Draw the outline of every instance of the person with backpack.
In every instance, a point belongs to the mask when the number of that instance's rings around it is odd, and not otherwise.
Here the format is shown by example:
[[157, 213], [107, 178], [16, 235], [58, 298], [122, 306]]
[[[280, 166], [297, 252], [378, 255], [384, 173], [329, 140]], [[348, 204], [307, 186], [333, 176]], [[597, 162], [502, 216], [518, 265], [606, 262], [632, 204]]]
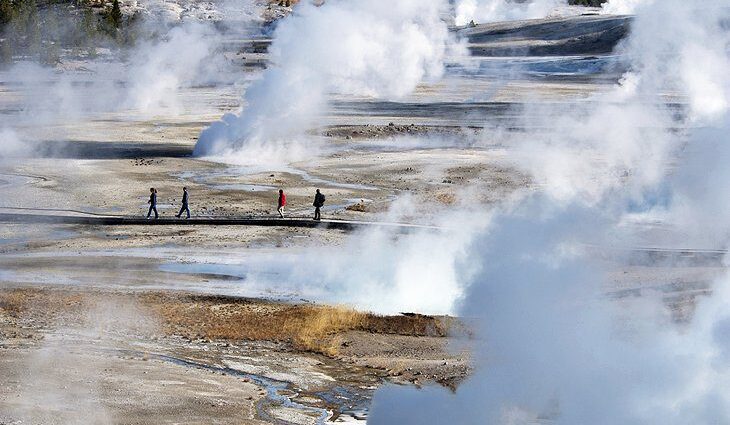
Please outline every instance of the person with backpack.
[[156, 206], [157, 204], [157, 190], [154, 188], [150, 188], [150, 198], [148, 202], [150, 205], [147, 216], [147, 219], [149, 219], [152, 212], [154, 211], [155, 215], [155, 219], [158, 219], [158, 214]]
[[183, 187], [183, 193], [182, 204], [181, 208], [179, 212], [176, 216], [179, 219], [184, 211], [187, 213], [187, 218], [189, 219], [191, 215], [190, 213], [189, 206], [189, 197], [188, 192], [186, 187]]
[[283, 218], [284, 218], [283, 212], [286, 204], [286, 195], [285, 195], [283, 190], [279, 188], [278, 206], [277, 211], [282, 219]]
[[314, 199], [313, 206], [315, 207], [315, 211], [314, 220], [321, 220], [321, 216], [320, 211], [321, 207], [324, 205], [325, 201], [325, 195], [321, 193], [319, 189], [316, 189], [316, 193]]

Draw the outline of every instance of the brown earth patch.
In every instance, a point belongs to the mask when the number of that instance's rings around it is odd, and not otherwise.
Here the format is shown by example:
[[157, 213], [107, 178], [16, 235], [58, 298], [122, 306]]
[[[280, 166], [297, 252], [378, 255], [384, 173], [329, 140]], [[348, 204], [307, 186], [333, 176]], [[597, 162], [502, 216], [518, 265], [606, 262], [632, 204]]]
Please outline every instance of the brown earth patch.
[[[169, 292], [122, 293], [40, 288], [18, 288], [0, 290], [0, 337], [22, 336], [18, 329], [48, 329], [76, 324], [86, 324], [95, 318], [87, 313], [105, 309], [115, 305], [133, 306], [137, 323], [131, 327], [135, 333], [181, 337], [190, 341], [210, 342], [215, 341], [262, 341], [283, 343], [297, 351], [316, 353], [350, 363], [386, 370], [397, 379], [417, 382], [421, 379], [436, 381], [452, 387], [461, 381], [469, 371], [468, 357], [465, 353], [453, 354], [446, 348], [449, 334], [468, 334], [463, 324], [455, 318], [408, 314], [384, 316], [361, 312], [346, 307], [308, 304], [290, 304], [254, 299]], [[389, 351], [383, 352], [383, 346], [393, 346]]]

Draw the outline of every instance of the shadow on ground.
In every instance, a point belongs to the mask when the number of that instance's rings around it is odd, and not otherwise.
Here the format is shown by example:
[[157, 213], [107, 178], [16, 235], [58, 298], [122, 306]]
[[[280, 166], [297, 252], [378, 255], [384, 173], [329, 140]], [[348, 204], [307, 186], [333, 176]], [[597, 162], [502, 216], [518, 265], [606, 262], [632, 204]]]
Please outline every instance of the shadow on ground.
[[38, 143], [34, 149], [34, 156], [45, 158], [80, 159], [124, 159], [147, 158], [179, 158], [192, 156], [192, 146], [169, 143], [152, 143], [138, 142], [126, 143], [122, 142], [108, 143], [101, 143], [97, 141], [44, 141]]

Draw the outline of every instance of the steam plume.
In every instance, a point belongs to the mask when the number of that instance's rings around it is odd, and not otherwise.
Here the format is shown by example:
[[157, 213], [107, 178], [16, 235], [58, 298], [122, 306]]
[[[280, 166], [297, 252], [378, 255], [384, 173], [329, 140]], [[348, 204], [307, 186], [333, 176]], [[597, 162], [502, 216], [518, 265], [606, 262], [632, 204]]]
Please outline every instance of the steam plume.
[[448, 39], [447, 27], [440, 17], [445, 4], [440, 0], [405, 0], [394, 2], [385, 0], [359, 1], [333, 0], [319, 7], [307, 2], [300, 3], [293, 14], [280, 23], [274, 34], [274, 40], [269, 50], [272, 66], [244, 94], [245, 109], [238, 115], [228, 115], [202, 132], [195, 150], [195, 155], [229, 155], [236, 161], [266, 160], [279, 163], [307, 149], [303, 132], [314, 125], [315, 121], [324, 110], [330, 93], [392, 99], [409, 94], [421, 81], [440, 77]]
[[[696, 314], [683, 327], [674, 322], [659, 297], [645, 296], [631, 300], [611, 300], [601, 294], [607, 282], [607, 269], [584, 251], [580, 242], [589, 239], [602, 243], [634, 237], [620, 224], [627, 214], [626, 204], [667, 180], [684, 202], [672, 199], [667, 206], [645, 205], [650, 210], [664, 209], [667, 216], [697, 217], [699, 210], [717, 211], [728, 189], [724, 167], [718, 166], [729, 150], [717, 135], [727, 132], [729, 122], [727, 68], [727, 1], [708, 2], [701, 7], [677, 0], [668, 0], [640, 10], [627, 49], [635, 70], [611, 95], [635, 118], [600, 107], [570, 126], [564, 120], [560, 126], [568, 142], [536, 144], [538, 154], [555, 149], [567, 164], [570, 177], [530, 159], [524, 165], [540, 177], [547, 190], [514, 207], [504, 209], [487, 232], [482, 232], [471, 246], [469, 261], [480, 265], [481, 272], [462, 278], [468, 288], [460, 311], [466, 317], [479, 317], [480, 344], [477, 354], [478, 372], [454, 394], [438, 390], [421, 391], [391, 387], [377, 393], [370, 423], [439, 423], [442, 417], [454, 423], [523, 424], [547, 421], [558, 424], [713, 424], [730, 422], [727, 378], [730, 373], [727, 351], [727, 329], [730, 316], [721, 306], [728, 302], [727, 277], [716, 283], [713, 296], [698, 301]], [[662, 105], [668, 91], [683, 98], [685, 106], [679, 117]], [[693, 235], [704, 230], [727, 232], [726, 220], [694, 223]], [[595, 119], [605, 117], [620, 129], [609, 131]], [[678, 171], [670, 175], [667, 160], [679, 160]], [[580, 156], [594, 167], [573, 166]], [[705, 161], [719, 154], [719, 161]]]
[[509, 0], [458, 0], [455, 6], [455, 24], [460, 26], [465, 25], [473, 20], [477, 23], [484, 23], [515, 20], [543, 18], [558, 7], [567, 4], [567, 0], [529, 0], [524, 2]]

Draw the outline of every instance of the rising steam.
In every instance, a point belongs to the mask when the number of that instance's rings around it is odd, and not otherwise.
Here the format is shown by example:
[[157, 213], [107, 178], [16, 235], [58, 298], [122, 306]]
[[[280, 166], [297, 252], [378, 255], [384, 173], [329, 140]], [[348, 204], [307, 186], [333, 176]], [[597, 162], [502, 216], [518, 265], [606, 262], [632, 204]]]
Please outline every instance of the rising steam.
[[386, 0], [358, 1], [332, 0], [319, 7], [309, 2], [300, 3], [293, 14], [281, 22], [274, 33], [274, 40], [269, 50], [271, 65], [260, 80], [253, 83], [244, 96], [245, 107], [239, 115], [228, 115], [202, 132], [195, 150], [196, 155], [228, 155], [234, 161], [244, 162], [265, 160], [272, 165], [307, 151], [304, 132], [312, 127], [319, 116], [324, 113], [328, 95], [332, 93], [390, 99], [398, 98], [411, 93], [421, 81], [440, 77], [447, 48], [448, 30], [441, 17], [446, 2], [440, 0], [403, 0], [396, 2]]
[[476, 23], [486, 23], [513, 20], [543, 18], [560, 6], [567, 5], [567, 0], [531, 0], [525, 1], [503, 0], [458, 0], [455, 6], [455, 24], [460, 26], [468, 24], [472, 21]]
[[[69, 124], [103, 116], [108, 113], [123, 113], [130, 119], [144, 120], [176, 116], [199, 105], [186, 105], [181, 96], [187, 90], [200, 85], [230, 82], [232, 68], [219, 52], [221, 33], [212, 23], [188, 21], [170, 25], [160, 24], [154, 37], [140, 39], [134, 46], [109, 53], [107, 57], [86, 60], [80, 69], [74, 69], [79, 64], [73, 61], [67, 67], [62, 63], [56, 67], [25, 61], [15, 63], [9, 69], [1, 71], [0, 78], [14, 83], [21, 88], [19, 98], [9, 101], [15, 111], [0, 115], [0, 157], [32, 156], [38, 139], [45, 139], [34, 131], [47, 127], [57, 127], [53, 137], [62, 138], [61, 131]], [[139, 23], [140, 28], [153, 27], [152, 23]]]
[[647, 5], [651, 5], [655, 0], [610, 0], [602, 6], [603, 13], [620, 15], [625, 14], [631, 14], [635, 13], [636, 9], [641, 6]]
[[[462, 424], [522, 424], [548, 422], [559, 424], [707, 424], [730, 423], [728, 335], [727, 276], [716, 283], [713, 296], [698, 301], [696, 312], [685, 325], [675, 324], [661, 298], [649, 295], [627, 300], [609, 300], [603, 293], [608, 280], [606, 266], [584, 250], [586, 239], [603, 246], [635, 237], [621, 222], [629, 215], [628, 202], [640, 202], [647, 211], [662, 214], [683, 230], [692, 229], [690, 238], [681, 240], [727, 247], [728, 220], [707, 218], [727, 207], [728, 183], [724, 162], [730, 150], [725, 139], [730, 121], [728, 71], [728, 1], [704, 2], [701, 7], [689, 2], [668, 0], [640, 9], [625, 53], [631, 58], [634, 71], [610, 95], [621, 110], [602, 105], [574, 121], [560, 120], [552, 131], [563, 136], [534, 134], [525, 141], [538, 140], [523, 151], [524, 166], [540, 179], [546, 190], [513, 207], [504, 209], [494, 220], [489, 232], [481, 232], [469, 249], [468, 262], [480, 264], [480, 272], [460, 278], [467, 288], [460, 314], [478, 319], [477, 373], [453, 394], [439, 390], [422, 391], [390, 387], [377, 393], [370, 424], [433, 424], [447, 421]], [[668, 181], [673, 193], [667, 205], [654, 205], [641, 195]], [[663, 106], [668, 92], [684, 100], [681, 113]], [[721, 237], [702, 239], [711, 232]]]

